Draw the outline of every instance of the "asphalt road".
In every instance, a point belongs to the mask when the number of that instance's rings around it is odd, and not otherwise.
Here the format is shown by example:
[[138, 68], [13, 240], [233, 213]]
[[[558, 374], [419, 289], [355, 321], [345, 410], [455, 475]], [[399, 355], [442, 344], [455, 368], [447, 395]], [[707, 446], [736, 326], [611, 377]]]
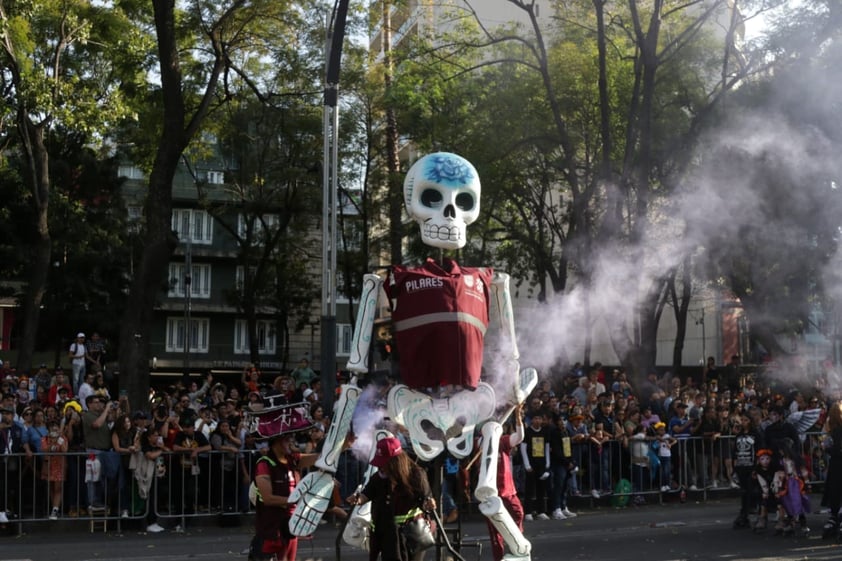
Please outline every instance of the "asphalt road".
[[[582, 504], [574, 507], [581, 514], [577, 518], [563, 521], [538, 521], [526, 523], [526, 533], [533, 546], [533, 560], [667, 561], [826, 560], [842, 558], [842, 541], [821, 539], [821, 529], [827, 515], [815, 514], [808, 516], [812, 534], [803, 538], [775, 536], [770, 529], [766, 534], [755, 534], [748, 530], [733, 530], [731, 526], [738, 506], [734, 497], [715, 501], [660, 504], [615, 509], [607, 505]], [[211, 525], [195, 526], [182, 533], [170, 531], [154, 535], [127, 528], [123, 531], [91, 534], [84, 522], [60, 522], [60, 526], [34, 525], [21, 535], [0, 537], [0, 560], [70, 561], [83, 560], [109, 561], [124, 560], [133, 561], [191, 559], [204, 561], [245, 560], [243, 552], [250, 540], [249, 518], [242, 527], [220, 528]], [[365, 552], [343, 545], [337, 555], [335, 542], [338, 531], [332, 524], [326, 524], [317, 531], [312, 541], [303, 541], [299, 547], [298, 561], [346, 560], [351, 561], [368, 560]], [[461, 551], [465, 561], [491, 561], [484, 521], [478, 514], [467, 517], [462, 527], [464, 545]], [[426, 559], [435, 560], [435, 551], [430, 551]]]

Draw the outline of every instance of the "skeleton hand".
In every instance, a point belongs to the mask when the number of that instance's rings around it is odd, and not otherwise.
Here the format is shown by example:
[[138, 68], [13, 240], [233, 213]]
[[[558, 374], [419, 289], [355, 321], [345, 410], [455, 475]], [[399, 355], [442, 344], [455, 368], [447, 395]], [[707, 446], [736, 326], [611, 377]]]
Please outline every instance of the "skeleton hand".
[[327, 509], [329, 504], [335, 482], [332, 474], [324, 471], [315, 471], [308, 474], [301, 479], [289, 497], [289, 503], [298, 503], [289, 522], [289, 529], [294, 536], [305, 536], [313, 534]]

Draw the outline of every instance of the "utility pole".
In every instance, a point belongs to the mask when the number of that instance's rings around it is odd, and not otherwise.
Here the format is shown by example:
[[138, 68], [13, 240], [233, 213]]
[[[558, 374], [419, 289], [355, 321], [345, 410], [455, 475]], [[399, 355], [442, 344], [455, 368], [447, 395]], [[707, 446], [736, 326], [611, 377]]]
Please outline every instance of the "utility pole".
[[336, 384], [336, 276], [338, 235], [337, 228], [338, 154], [338, 89], [341, 54], [349, 0], [337, 0], [328, 27], [326, 76], [324, 94], [323, 135], [323, 188], [322, 231], [322, 302], [320, 375], [323, 389], [319, 396], [328, 412], [332, 410]]
[[[396, 113], [390, 100], [386, 107], [386, 133], [387, 183], [387, 194], [389, 214], [390, 231], [389, 238], [391, 263], [398, 264], [403, 263], [402, 252], [402, 235], [403, 231], [402, 222], [404, 204], [402, 186], [400, 178], [399, 139]], [[392, 1], [383, 0], [383, 23], [382, 38], [384, 57], [384, 88], [387, 100], [392, 87], [393, 81], [392, 40], [392, 26], [391, 21]]]
[[192, 227], [187, 231], [187, 236], [185, 250], [185, 268], [183, 281], [184, 293], [184, 364], [183, 379], [185, 387], [189, 387], [190, 367], [190, 351], [191, 329], [192, 265]]

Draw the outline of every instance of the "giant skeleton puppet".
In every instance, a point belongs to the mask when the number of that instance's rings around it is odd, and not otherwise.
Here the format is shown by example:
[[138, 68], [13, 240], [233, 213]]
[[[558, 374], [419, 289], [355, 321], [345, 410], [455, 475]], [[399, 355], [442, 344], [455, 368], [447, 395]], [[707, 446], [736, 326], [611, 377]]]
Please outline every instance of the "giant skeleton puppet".
[[[474, 433], [480, 425], [482, 437], [480, 471], [475, 495], [480, 502], [480, 510], [503, 536], [509, 550], [508, 560], [530, 560], [531, 547], [499, 499], [496, 487], [498, 447], [503, 428], [495, 417], [498, 401], [491, 386], [480, 381], [484, 337], [493, 300], [507, 351], [503, 372], [493, 373], [509, 395], [502, 396], [500, 403], [521, 403], [538, 382], [535, 369], [519, 370], [508, 275], [485, 268], [460, 267], [455, 261], [446, 258], [440, 263], [428, 258], [421, 267], [392, 266], [385, 289], [393, 304], [392, 320], [403, 384], [393, 386], [386, 401], [389, 417], [407, 428], [414, 451], [421, 460], [433, 460], [446, 449], [459, 459], [472, 453]], [[480, 182], [473, 164], [452, 153], [433, 153], [419, 159], [409, 170], [404, 183], [405, 205], [409, 215], [420, 224], [422, 241], [432, 247], [450, 250], [462, 248], [466, 243], [466, 227], [478, 218], [480, 205]], [[317, 467], [320, 471], [307, 474], [289, 498], [299, 502], [289, 528], [300, 537], [314, 532], [328, 504], [338, 457], [360, 393], [355, 376], [342, 389]], [[365, 275], [348, 368], [354, 374], [366, 373], [378, 293], [384, 282], [378, 275]], [[355, 507], [349, 526], [359, 528], [366, 523]], [[362, 545], [365, 532], [355, 532], [362, 537], [356, 545]]]

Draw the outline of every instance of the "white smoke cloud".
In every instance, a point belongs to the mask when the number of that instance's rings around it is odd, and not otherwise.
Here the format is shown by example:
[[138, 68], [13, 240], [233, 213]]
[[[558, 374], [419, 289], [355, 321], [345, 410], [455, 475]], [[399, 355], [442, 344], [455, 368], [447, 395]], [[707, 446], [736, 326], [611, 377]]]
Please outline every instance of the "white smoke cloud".
[[363, 389], [353, 415], [353, 428], [356, 438], [351, 449], [355, 456], [360, 460], [368, 463], [370, 456], [375, 444], [374, 436], [376, 430], [383, 422], [387, 414], [381, 400], [381, 388], [372, 382]]
[[[564, 295], [554, 295], [547, 304], [519, 309], [518, 318], [518, 340], [524, 365], [533, 366], [543, 373], [564, 359], [568, 362], [582, 361], [589, 325], [593, 330], [594, 344], [606, 350], [607, 328], [620, 326], [633, 335], [634, 325], [629, 321], [660, 275], [679, 264], [687, 253], [698, 255], [708, 251], [723, 239], [730, 239], [732, 243], [742, 243], [741, 232], [754, 228], [769, 230], [770, 217], [764, 204], [767, 194], [755, 173], [743, 168], [728, 169], [729, 163], [710, 159], [712, 154], [742, 153], [745, 160], [769, 161], [796, 181], [837, 174], [832, 142], [818, 128], [797, 122], [780, 114], [759, 111], [743, 113], [704, 138], [697, 166], [669, 199], [653, 201], [652, 225], [637, 245], [617, 243], [595, 248], [589, 256], [593, 266], [593, 277], [589, 287], [575, 277]], [[842, 297], [842, 256], [836, 254], [823, 272], [823, 280], [831, 296]], [[770, 228], [779, 239], [768, 239], [770, 244], [799, 239], [806, 234], [796, 224]], [[792, 193], [794, 205], [807, 204], [813, 190], [806, 190], [800, 200], [800, 193]], [[791, 380], [795, 372], [805, 373], [805, 368], [787, 367], [785, 376]], [[816, 220], [840, 221], [837, 216], [815, 216]]]

